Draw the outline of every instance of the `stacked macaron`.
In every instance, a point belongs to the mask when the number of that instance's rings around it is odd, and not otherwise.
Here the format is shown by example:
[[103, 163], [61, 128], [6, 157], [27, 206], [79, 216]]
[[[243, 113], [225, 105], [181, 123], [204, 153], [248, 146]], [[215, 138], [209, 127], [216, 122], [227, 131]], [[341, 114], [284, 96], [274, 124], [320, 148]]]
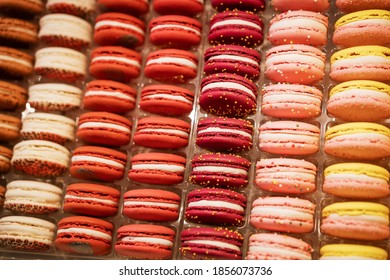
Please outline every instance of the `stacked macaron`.
[[[324, 169], [322, 189], [328, 199], [322, 210], [321, 233], [334, 239], [333, 243], [347, 243], [346, 245], [336, 244], [325, 244], [321, 249], [321, 255], [325, 258], [341, 257], [348, 259], [362, 258], [379, 259], [373, 252], [381, 252], [381, 241], [389, 239], [389, 214], [388, 205], [382, 201], [390, 195], [390, 189], [387, 163], [390, 156], [390, 131], [387, 120], [390, 116], [389, 60], [390, 26], [390, 15], [388, 4], [374, 1], [354, 1], [353, 5], [347, 1], [337, 0], [336, 5], [343, 14], [336, 19], [332, 39], [335, 49], [330, 59], [330, 68], [331, 87], [326, 107], [328, 116], [335, 121], [328, 124], [325, 135], [324, 152], [333, 159]], [[386, 253], [380, 258], [388, 258]], [[364, 224], [371, 220], [373, 224]]]

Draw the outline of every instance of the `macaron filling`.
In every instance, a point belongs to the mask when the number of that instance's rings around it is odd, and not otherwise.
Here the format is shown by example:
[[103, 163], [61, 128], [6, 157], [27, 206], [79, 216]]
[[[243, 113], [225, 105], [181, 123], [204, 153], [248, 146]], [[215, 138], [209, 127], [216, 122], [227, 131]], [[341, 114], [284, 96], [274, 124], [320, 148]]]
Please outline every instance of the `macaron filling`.
[[136, 99], [132, 96], [125, 94], [121, 92], [113, 91], [102, 91], [94, 90], [90, 90], [86, 92], [85, 95], [86, 96], [90, 97], [91, 96], [104, 96], [113, 97], [117, 98], [124, 99], [134, 102], [135, 100]]
[[195, 63], [188, 59], [176, 57], [160, 57], [158, 58], [150, 59], [146, 62], [146, 66], [152, 65], [155, 64], [171, 64], [182, 65], [188, 67], [189, 67], [195, 70], [197, 69], [197, 65]]
[[234, 135], [237, 134], [250, 139], [252, 138], [252, 135], [244, 131], [239, 130], [229, 129], [217, 127], [207, 127], [209, 128], [202, 129], [198, 131], [198, 135], [209, 133], [225, 133], [230, 135]]
[[93, 58], [92, 59], [92, 63], [94, 63], [100, 61], [114, 61], [118, 62], [132, 65], [137, 67], [141, 67], [140, 63], [137, 61], [132, 59], [124, 58], [126, 57], [108, 56], [97, 56]]
[[153, 32], [157, 30], [164, 29], [182, 29], [188, 31], [189, 31], [196, 34], [196, 35], [201, 36], [201, 32], [198, 30], [194, 28], [191, 28], [191, 27], [178, 24], [159, 24], [151, 28], [150, 32]]
[[123, 169], [125, 168], [124, 165], [113, 160], [111, 160], [99, 157], [91, 156], [76, 155], [71, 158], [72, 163], [83, 162], [85, 162], [90, 161], [99, 163], [116, 167], [117, 168]]
[[223, 249], [227, 249], [231, 250], [240, 251], [240, 247], [237, 246], [229, 243], [215, 240], [211, 240], [205, 239], [206, 240], [198, 239], [196, 240], [186, 240], [185, 243], [190, 244], [203, 245], [220, 248]]
[[95, 238], [97, 238], [105, 240], [111, 242], [112, 238], [112, 236], [103, 232], [95, 230], [85, 228], [81, 228], [75, 227], [76, 228], [70, 227], [68, 228], [58, 229], [57, 234], [62, 234], [62, 233], [66, 234], [70, 233], [71, 234], [81, 234], [94, 237]]
[[185, 167], [181, 165], [165, 164], [140, 164], [136, 163], [135, 165], [134, 162], [132, 165], [132, 169], [135, 170], [146, 170], [144, 169], [151, 170], [158, 170], [170, 172], [175, 172], [180, 173], [184, 172], [185, 168]]
[[210, 200], [204, 199], [206, 200], [201, 200], [190, 202], [188, 203], [188, 207], [208, 207], [225, 208], [236, 211], [243, 212], [244, 212], [244, 208], [237, 204], [224, 201], [216, 201]]
[[178, 204], [168, 203], [159, 202], [143, 201], [130, 201], [125, 199], [124, 206], [139, 206], [158, 207], [175, 209], [175, 210], [179, 209], [179, 205]]
[[80, 200], [88, 202], [95, 202], [103, 204], [111, 205], [116, 206], [118, 203], [116, 201], [105, 199], [98, 198], [92, 197], [88, 197], [72, 195], [66, 194], [64, 198], [66, 203], [67, 198], [68, 199], [75, 200]]
[[130, 134], [130, 129], [122, 125], [112, 124], [114, 123], [98, 122], [84, 122], [79, 125], [79, 129], [88, 129], [92, 128], [92, 129], [96, 128], [101, 129], [117, 130]]
[[214, 29], [218, 27], [231, 25], [238, 26], [246, 26], [251, 27], [257, 29], [261, 31], [262, 29], [262, 27], [257, 24], [254, 23], [249, 21], [238, 19], [226, 19], [228, 20], [224, 20], [216, 22], [212, 25], [210, 29]]
[[170, 247], [172, 247], [174, 243], [169, 240], [161, 238], [149, 237], [140, 237], [126, 236], [121, 239], [121, 241], [125, 242], [140, 243], [146, 243], [156, 245], [160, 245]]
[[193, 167], [193, 172], [206, 172], [223, 173], [234, 174], [238, 175], [242, 175], [247, 176], [248, 174], [247, 170], [239, 168], [235, 168], [226, 166], [208, 165], [206, 166], [197, 166]]

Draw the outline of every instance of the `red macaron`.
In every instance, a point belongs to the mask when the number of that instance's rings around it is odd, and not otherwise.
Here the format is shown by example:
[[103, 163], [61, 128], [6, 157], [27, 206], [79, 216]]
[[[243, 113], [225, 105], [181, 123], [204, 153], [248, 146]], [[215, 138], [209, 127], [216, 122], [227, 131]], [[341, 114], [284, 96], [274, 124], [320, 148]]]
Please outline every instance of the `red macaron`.
[[154, 0], [153, 3], [153, 8], [157, 13], [165, 15], [179, 15], [194, 16], [204, 10], [204, 5], [203, 0], [182, 0], [178, 1], [166, 0]]
[[112, 149], [94, 146], [82, 146], [77, 148], [73, 151], [73, 155], [71, 159], [71, 163], [70, 172], [73, 177], [89, 180], [104, 181], [110, 182], [121, 179], [123, 177], [127, 158], [126, 154]]
[[97, 2], [101, 11], [105, 12], [110, 11], [117, 12], [121, 12], [126, 14], [130, 14], [139, 17], [145, 14], [149, 11], [149, 1], [145, 0], [98, 0]]
[[177, 194], [170, 191], [155, 189], [135, 189], [129, 191], [124, 194], [123, 213], [128, 217], [132, 219], [146, 221], [154, 221], [161, 222], [174, 221], [178, 219], [180, 207], [180, 196]]
[[77, 183], [67, 186], [66, 193], [64, 199], [64, 203], [63, 207], [64, 211], [67, 211], [75, 214], [102, 217], [114, 216], [117, 212], [118, 208], [118, 204], [120, 197], [120, 191], [111, 187], [96, 184], [84, 183]]
[[80, 115], [78, 125], [77, 136], [83, 141], [87, 143], [94, 144], [98, 144], [108, 146], [120, 146], [128, 144], [130, 140], [131, 130], [132, 124], [130, 120], [124, 117], [119, 115], [106, 112], [88, 112]]

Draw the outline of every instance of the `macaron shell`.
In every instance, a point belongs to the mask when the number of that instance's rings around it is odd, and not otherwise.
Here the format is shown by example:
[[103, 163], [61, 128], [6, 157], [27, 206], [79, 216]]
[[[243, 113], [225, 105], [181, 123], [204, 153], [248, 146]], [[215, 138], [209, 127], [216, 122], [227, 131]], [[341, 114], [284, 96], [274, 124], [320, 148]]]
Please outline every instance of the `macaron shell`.
[[80, 1], [54, 0], [48, 0], [46, 4], [46, 8], [52, 13], [64, 13], [84, 18], [91, 15], [94, 11], [95, 7], [95, 1], [93, 0]]
[[7, 173], [11, 168], [11, 162], [12, 154], [13, 154], [12, 150], [4, 146], [0, 145], [0, 173]]
[[263, 0], [249, 0], [245, 1], [237, 0], [212, 0], [211, 3], [213, 8], [220, 12], [226, 10], [234, 10], [234, 9], [246, 11], [251, 11], [255, 12], [260, 11], [265, 9], [265, 1]]
[[31, 55], [24, 51], [18, 49], [7, 47], [0, 46], [0, 69], [2, 73], [2, 76], [5, 76], [5, 78], [18, 79], [26, 77], [33, 73], [33, 63], [34, 59]]
[[26, 102], [27, 92], [25, 88], [20, 86], [16, 84], [3, 81], [0, 81], [0, 110], [5, 111], [13, 111], [24, 106]]
[[148, 12], [149, 8], [149, 2], [147, 1], [129, 0], [118, 0], [114, 1], [110, 0], [98, 0], [97, 2], [99, 6], [100, 9], [105, 12], [110, 11], [117, 12], [121, 12], [126, 14], [130, 14], [136, 16], [140, 16]]
[[346, 13], [348, 13], [362, 10], [375, 9], [379, 9], [390, 10], [390, 4], [388, 1], [374, 0], [356, 0], [352, 2], [348, 0], [336, 0], [336, 6], [342, 11]]
[[336, 260], [341, 259], [349, 260], [360, 260], [358, 259], [367, 260], [387, 260], [388, 254], [384, 249], [378, 247], [372, 246], [353, 244], [326, 244], [320, 248], [320, 260]]
[[1, 32], [0, 37], [3, 43], [7, 45], [21, 47], [25, 47], [37, 43], [38, 39], [38, 28], [36, 24], [25, 20], [16, 19], [14, 18], [2, 17], [0, 20], [0, 28]]
[[170, 0], [157, 0], [153, 1], [153, 9], [158, 13], [164, 15], [177, 15], [194, 16], [204, 10], [204, 5], [203, 1], [185, 0], [174, 2], [174, 3]]
[[283, 12], [291, 10], [304, 10], [316, 12], [322, 12], [329, 8], [330, 5], [329, 0], [303, 0], [296, 2], [298, 1], [284, 0], [271, 0], [271, 4], [276, 11]]

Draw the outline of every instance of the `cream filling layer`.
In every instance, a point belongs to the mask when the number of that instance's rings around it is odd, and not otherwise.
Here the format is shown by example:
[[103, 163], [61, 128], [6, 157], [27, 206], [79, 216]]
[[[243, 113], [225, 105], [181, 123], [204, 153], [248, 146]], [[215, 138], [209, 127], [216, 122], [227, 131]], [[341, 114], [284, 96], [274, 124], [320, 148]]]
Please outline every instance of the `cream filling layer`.
[[209, 165], [207, 166], [197, 166], [193, 168], [193, 172], [209, 172], [222, 173], [226, 173], [240, 175], [244, 175], [244, 176], [248, 175], [248, 172], [247, 171], [243, 169], [230, 167], [224, 166], [219, 166]]
[[91, 38], [92, 30], [89, 24], [85, 23], [87, 22], [69, 21], [68, 19], [56, 18], [43, 18], [40, 23], [41, 28], [38, 35], [39, 37], [56, 35], [61, 36], [69, 36], [70, 38], [74, 38], [79, 39], [86, 42], [91, 42]]
[[124, 169], [124, 165], [117, 162], [113, 160], [91, 156], [77, 156], [77, 155], [72, 157], [71, 161], [74, 163], [82, 161], [89, 161], [96, 162], [109, 165], [122, 169]]
[[177, 204], [168, 203], [156, 202], [137, 201], [128, 200], [125, 199], [124, 204], [124, 206], [142, 206], [161, 207], [175, 209], [179, 209], [179, 205]]
[[340, 25], [339, 28], [342, 27], [370, 27], [370, 25], [375, 25], [383, 27], [390, 27], [390, 20], [388, 19], [382, 19], [378, 18], [376, 19], [364, 19], [347, 23], [343, 25]]
[[265, 245], [264, 246], [260, 245], [251, 245], [250, 243], [249, 248], [249, 253], [257, 254], [270, 255], [276, 255], [286, 257], [293, 259], [310, 260], [311, 260], [311, 258], [310, 254], [306, 254], [295, 251], [289, 248], [284, 249], [282, 248], [273, 247], [269, 247]]
[[82, 74], [82, 75], [86, 75], [86, 56], [74, 56], [63, 53], [38, 53], [39, 51], [36, 54], [35, 68], [58, 68], [64, 70]]
[[278, 206], [270, 206], [266, 205], [268, 206], [255, 206], [252, 210], [250, 215], [261, 216], [264, 218], [268, 218], [272, 219], [273, 218], [284, 219], [289, 218], [297, 221], [298, 222], [300, 220], [313, 221], [313, 214], [307, 213], [300, 210], [298, 210], [291, 208], [282, 208]]
[[295, 105], [293, 104], [307, 104], [311, 106], [320, 106], [321, 104], [321, 100], [319, 97], [313, 96], [302, 95], [294, 94], [265, 94], [267, 95], [263, 95], [262, 104], [277, 105], [273, 103], [280, 103], [289, 105], [285, 107], [291, 107]]
[[113, 240], [112, 239], [111, 235], [95, 230], [93, 230], [85, 228], [67, 228], [65, 229], [58, 229], [57, 234], [66, 233], [83, 234], [91, 236], [97, 238], [103, 239], [109, 241]]
[[152, 65], [155, 64], [176, 64], [186, 66], [191, 68], [195, 70], [197, 69], [197, 65], [193, 62], [190, 60], [184, 58], [172, 57], [158, 57], [160, 58], [151, 59], [146, 62], [146, 66]]
[[208, 62], [211, 62], [215, 60], [220, 60], [224, 61], [227, 60], [232, 60], [239, 61], [255, 65], [257, 68], [259, 65], [260, 64], [256, 61], [250, 58], [236, 55], [214, 55], [208, 59]]
[[106, 199], [102, 199], [93, 197], [88, 197], [72, 195], [66, 194], [65, 196], [65, 200], [68, 199], [75, 199], [79, 200], [88, 201], [96, 202], [104, 204], [112, 205], [116, 206], [118, 203], [114, 201]]
[[31, 30], [25, 28], [19, 27], [8, 26], [7, 29], [10, 31], [18, 32], [22, 32], [28, 34], [28, 35], [36, 37], [37, 36], [37, 32], [35, 32]]
[[171, 129], [167, 129], [149, 128], [145, 128], [143, 129], [139, 129], [138, 133], [148, 132], [152, 132], [166, 134], [172, 134], [187, 138], [188, 138], [189, 134], [186, 132], [179, 130]]
[[177, 96], [169, 94], [150, 94], [152, 95], [147, 95], [141, 98], [150, 99], [166, 99], [178, 101], [184, 102], [189, 104], [192, 105], [192, 102], [185, 98], [186, 97], [181, 96]]
[[11, 130], [15, 131], [19, 131], [19, 128], [16, 126], [11, 125], [4, 123], [0, 123], [0, 128], [3, 129]]
[[320, 21], [318, 20], [307, 18], [286, 18], [278, 21], [274, 22], [270, 25], [269, 32], [269, 33], [274, 32], [280, 29], [291, 29], [289, 28], [309, 29], [322, 32], [325, 36], [327, 32], [327, 26]]
[[334, 93], [330, 96], [330, 100], [334, 100], [348, 98], [370, 98], [378, 100], [382, 102], [389, 103], [390, 105], [390, 94], [383, 92], [374, 90], [364, 89], [348, 89], [350, 90], [346, 90], [339, 92]]
[[133, 24], [129, 24], [118, 21], [107, 20], [103, 20], [98, 22], [95, 24], [95, 30], [96, 30], [103, 27], [117, 27], [127, 29], [134, 31], [139, 34], [143, 36], [144, 36], [144, 31], [140, 28]]
[[332, 63], [331, 67], [332, 69], [336, 68], [349, 67], [356, 65], [361, 65], [365, 67], [369, 67], [371, 65], [381, 65], [381, 67], [390, 67], [390, 59], [386, 57], [377, 55], [367, 55], [363, 56], [355, 57], [350, 57], [342, 59], [336, 60], [336, 61]]
[[389, 225], [389, 217], [380, 216], [374, 215], [368, 215], [364, 214], [358, 215], [340, 215], [336, 213], [333, 213], [324, 218], [326, 219], [330, 218], [333, 221], [343, 221], [341, 222], [356, 221], [374, 223], [384, 225], [386, 226]]
[[[266, 62], [265, 62], [267, 67], [270, 67], [274, 65], [291, 63], [301, 65], [303, 64], [312, 65], [320, 69], [325, 69], [325, 62], [319, 58], [308, 55], [302, 54], [285, 53], [287, 54], [278, 54], [272, 55], [266, 58]], [[297, 70], [301, 67], [297, 66]]]
[[180, 165], [166, 164], [145, 164], [133, 163], [132, 165], [132, 169], [135, 170], [158, 170], [170, 172], [174, 172], [179, 173], [184, 172], [185, 168], [185, 167]]
[[35, 119], [33, 117], [23, 120], [23, 125], [21, 131], [23, 133], [41, 133], [39, 132], [56, 134], [66, 138], [72, 140], [74, 139], [74, 132], [75, 128], [74, 124], [70, 124], [47, 120], [41, 119]]
[[[386, 180], [381, 178], [369, 176], [364, 174], [360, 174], [350, 173], [344, 172], [346, 173], [335, 173], [327, 175], [325, 177], [326, 180], [348, 180], [348, 181], [352, 179], [358, 181], [364, 182], [369, 181], [373, 183], [382, 184], [386, 184], [387, 182]], [[353, 185], [352, 183], [351, 186]]]
[[11, 200], [14, 201], [22, 201], [31, 200], [44, 203], [51, 204], [59, 205], [60, 203], [61, 195], [53, 193], [47, 191], [43, 191], [28, 189], [23, 189], [17, 188], [19, 189], [7, 189], [6, 195], [5, 193], [6, 202]]
[[189, 31], [196, 34], [196, 35], [201, 36], [201, 35], [200, 31], [194, 28], [193, 28], [186, 26], [178, 24], [159, 24], [152, 28], [151, 28], [150, 32], [153, 32], [157, 30], [164, 29], [172, 29], [170, 28], [177, 29], [182, 29], [188, 31]]
[[120, 241], [129, 242], [139, 242], [152, 244], [161, 245], [169, 247], [172, 247], [174, 243], [166, 239], [161, 238], [145, 237], [136, 237], [128, 236], [121, 239], [123, 240]]
[[122, 57], [110, 56], [99, 56], [94, 58], [93, 58], [91, 62], [93, 63], [99, 61], [115, 61], [123, 63], [132, 65], [137, 67], [138, 68], [142, 67], [141, 66], [139, 62], [135, 60], [130, 59]]
[[87, 97], [94, 96], [103, 96], [114, 97], [127, 100], [134, 102], [135, 100], [135, 98], [131, 96], [124, 94], [120, 92], [112, 91], [102, 91], [90, 90], [85, 93], [85, 96], [89, 96]]
[[31, 145], [28, 143], [21, 142], [14, 147], [13, 159], [12, 157], [11, 163], [18, 160], [33, 159], [35, 160], [38, 159], [45, 161], [57, 163], [67, 167], [69, 162], [70, 155], [69, 151], [64, 148], [62, 149], [57, 149], [45, 146]]
[[200, 201], [196, 201], [188, 203], [188, 207], [212, 207], [225, 208], [230, 209], [235, 211], [244, 212], [244, 208], [237, 204], [232, 203], [223, 201], [219, 201], [203, 200], [198, 200]]
[[256, 96], [252, 90], [238, 83], [230, 82], [214, 82], [212, 83], [206, 84], [206, 85], [202, 87], [202, 93], [208, 90], [218, 88], [222, 88], [226, 90], [232, 90], [230, 89], [236, 90], [240, 90], [245, 92], [251, 96], [251, 97], [256, 98]]
[[216, 247], [223, 249], [228, 249], [238, 251], [240, 251], [240, 247], [237, 246], [226, 242], [211, 240], [204, 240], [201, 239], [197, 240], [189, 240], [184, 242], [188, 244], [193, 244], [206, 245]]
[[252, 135], [244, 131], [236, 130], [232, 129], [228, 129], [217, 127], [208, 127], [208, 128], [198, 131], [198, 135], [200, 135], [206, 133], [226, 133], [234, 135], [238, 135], [237, 134], [245, 137], [246, 138], [252, 138]]
[[226, 19], [228, 20], [223, 20], [215, 23], [211, 26], [211, 30], [222, 26], [233, 25], [237, 27], [235, 28], [240, 28], [240, 26], [246, 26], [254, 28], [260, 30], [262, 30], [261, 26], [259, 26], [259, 25], [249, 21], [238, 19]]
[[6, 157], [2, 155], [0, 155], [0, 161], [10, 162], [10, 158]]
[[100, 122], [84, 122], [79, 125], [79, 129], [87, 129], [91, 128], [106, 129], [112, 129], [117, 130], [130, 134], [130, 129], [124, 126], [110, 123]]
[[0, 223], [0, 236], [4, 236], [8, 237], [13, 236], [15, 237], [30, 238], [50, 245], [52, 243], [52, 239], [54, 232], [48, 229], [41, 227], [33, 226], [25, 224], [11, 223]]
[[7, 61], [14, 63], [21, 64], [28, 67], [28, 68], [32, 68], [32, 64], [29, 62], [25, 60], [5, 55], [0, 55], [0, 60]]

